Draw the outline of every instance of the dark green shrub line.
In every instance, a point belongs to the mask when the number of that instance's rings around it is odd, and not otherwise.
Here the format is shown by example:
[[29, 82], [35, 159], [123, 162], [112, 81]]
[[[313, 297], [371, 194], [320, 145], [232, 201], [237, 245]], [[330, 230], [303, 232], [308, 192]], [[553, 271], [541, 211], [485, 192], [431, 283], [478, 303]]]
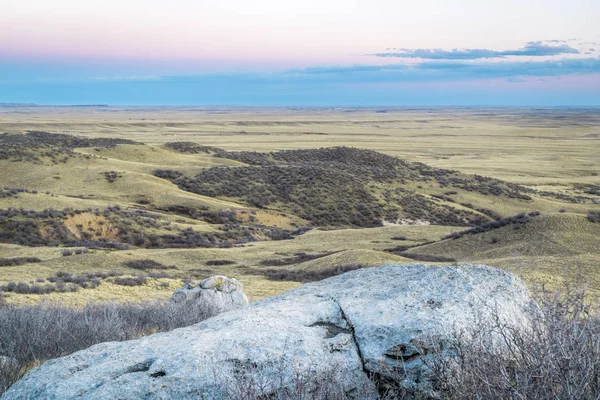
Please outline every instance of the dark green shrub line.
[[337, 253], [338, 252], [329, 252], [317, 254], [309, 254], [302, 252], [297, 252], [293, 257], [289, 257], [281, 259], [266, 259], [260, 261], [260, 265], [265, 266], [283, 266], [292, 265], [300, 263], [307, 261], [313, 260], [327, 256]]
[[28, 162], [36, 164], [44, 164], [44, 159], [50, 159], [51, 164], [65, 163], [70, 159], [75, 157], [88, 159], [97, 157], [78, 153], [72, 151], [76, 148], [94, 147], [98, 149], [103, 148], [112, 148], [120, 144], [132, 144], [141, 145], [141, 143], [125, 139], [109, 138], [86, 138], [77, 136], [36, 131], [30, 131], [29, 133], [23, 134], [0, 134], [0, 160], [4, 159], [16, 162]]
[[520, 213], [514, 216], [499, 219], [482, 225], [458, 232], [454, 232], [442, 238], [442, 240], [449, 239], [457, 239], [470, 234], [476, 234], [491, 231], [505, 226], [512, 225], [514, 229], [520, 229], [521, 226], [527, 224], [532, 218], [540, 215], [540, 211], [533, 211], [528, 213]]
[[418, 261], [427, 262], [447, 262], [456, 263], [457, 261], [455, 258], [443, 256], [431, 255], [414, 253], [402, 252], [394, 253], [400, 256]]
[[125, 286], [141, 286], [147, 283], [147, 277], [142, 275], [140, 275], [136, 277], [118, 277], [114, 278], [113, 283], [118, 285]]
[[0, 258], [0, 267], [12, 266], [16, 266], [25, 264], [30, 263], [34, 263], [41, 262], [41, 259], [40, 259], [36, 257], [17, 257], [13, 258]]
[[[163, 220], [161, 215], [143, 210], [125, 210], [116, 204], [103, 210], [95, 209], [76, 210], [68, 208], [63, 210], [47, 209], [40, 211], [12, 208], [0, 210], [0, 242], [18, 244], [28, 246], [64, 246], [124, 250], [132, 246], [148, 248], [173, 248], [228, 247], [234, 244], [246, 243], [267, 237], [273, 240], [291, 239], [292, 232], [284, 229], [253, 224], [244, 225], [237, 219], [235, 211], [225, 210], [214, 212], [202, 210], [193, 210], [186, 207], [175, 208], [180, 212], [188, 213], [195, 218], [205, 220], [210, 223], [221, 224], [218, 232], [199, 232], [190, 228], [174, 228], [169, 221]], [[116, 239], [96, 238], [95, 233], [85, 229], [84, 225], [78, 225], [80, 238], [74, 235], [64, 224], [64, 219], [83, 213], [90, 213], [106, 219], [115, 227]], [[147, 229], [163, 229], [172, 233], [153, 234]], [[67, 248], [64, 255], [70, 255]], [[42, 235], [42, 226], [46, 234]]]
[[195, 154], [199, 154], [203, 153], [205, 154], [225, 152], [222, 149], [210, 146], [206, 146], [198, 144], [193, 142], [185, 141], [181, 141], [179, 142], [169, 142], [164, 144], [164, 146], [172, 150], [182, 153]]
[[159, 279], [165, 278], [174, 279], [178, 279], [177, 276], [163, 272], [152, 272], [135, 276], [125, 276], [123, 272], [114, 271], [91, 273], [83, 275], [74, 275], [68, 272], [58, 271], [56, 275], [48, 278], [38, 278], [34, 281], [28, 282], [9, 282], [0, 286], [0, 294], [4, 293], [27, 294], [41, 294], [76, 292], [82, 289], [94, 289], [104, 282], [109, 282], [117, 285], [128, 286], [139, 286], [144, 285], [148, 282], [148, 278]]
[[406, 236], [396, 236], [389, 238], [392, 240], [400, 241], [404, 241], [408, 240]]
[[154, 175], [160, 178], [170, 180], [175, 180], [182, 177], [184, 175], [180, 171], [174, 170], [158, 169], [153, 171], [153, 175]]
[[600, 185], [586, 185], [583, 190], [584, 193], [591, 194], [596, 196], [600, 196]]
[[209, 260], [204, 263], [208, 266], [218, 266], [231, 265], [236, 264], [236, 262], [232, 260]]
[[8, 198], [12, 197], [17, 198], [20, 193], [25, 193], [36, 194], [39, 192], [36, 190], [32, 190], [20, 188], [8, 187], [3, 187], [5, 188], [0, 188], [0, 199], [3, 198]]
[[173, 265], [168, 266], [160, 263], [153, 260], [143, 259], [133, 260], [129, 261], [124, 264], [126, 267], [138, 270], [160, 270], [173, 269], [177, 269], [177, 267]]
[[367, 267], [366, 265], [358, 264], [348, 264], [339, 266], [331, 267], [315, 270], [283, 269], [248, 268], [242, 270], [244, 274], [253, 275], [264, 275], [268, 280], [279, 281], [312, 282], [313, 282], [354, 270]]

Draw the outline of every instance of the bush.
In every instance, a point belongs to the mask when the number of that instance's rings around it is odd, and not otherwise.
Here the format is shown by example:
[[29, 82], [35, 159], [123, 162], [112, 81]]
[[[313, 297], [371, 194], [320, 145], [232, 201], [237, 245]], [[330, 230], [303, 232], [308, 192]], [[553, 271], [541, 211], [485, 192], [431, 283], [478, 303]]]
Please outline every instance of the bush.
[[313, 260], [324, 257], [330, 255], [337, 253], [335, 252], [331, 252], [316, 254], [308, 254], [304, 252], [299, 252], [294, 254], [294, 256], [281, 259], [266, 259], [260, 261], [260, 265], [265, 266], [281, 266], [292, 265], [307, 261]]
[[140, 275], [136, 277], [117, 277], [113, 279], [113, 283], [117, 285], [126, 286], [141, 286], [147, 283], [147, 277], [142, 275]]
[[4, 304], [0, 301], [0, 354], [15, 359], [19, 366], [0, 366], [0, 395], [30, 368], [49, 359], [64, 356], [101, 342], [130, 340], [144, 335], [190, 325], [217, 314], [205, 306], [193, 308], [164, 301], [157, 301], [140, 304], [98, 303], [81, 308], [71, 308], [60, 304], [42, 303], [32, 306], [15, 306]]
[[218, 266], [231, 265], [236, 263], [235, 261], [231, 260], [210, 260], [205, 263], [208, 266]]
[[135, 260], [126, 262], [125, 265], [126, 267], [138, 270], [148, 270], [152, 269], [156, 270], [175, 269], [178, 267], [174, 266], [167, 266], [153, 260], [143, 259]]
[[595, 223], [600, 222], [600, 211], [594, 211], [590, 210], [589, 212], [588, 210], [587, 218], [590, 222]]
[[244, 270], [244, 273], [262, 275], [266, 277], [267, 279], [275, 281], [285, 281], [308, 282], [318, 281], [324, 279], [354, 270], [367, 267], [366, 265], [358, 264], [349, 264], [314, 270], [306, 270], [272, 269], [248, 269]]
[[391, 238], [391, 240], [404, 241], [405, 241], [408, 239], [404, 236], [395, 236]]
[[183, 175], [184, 174], [179, 171], [175, 170], [172, 170], [158, 169], [153, 171], [153, 175], [154, 175], [160, 178], [170, 180], [175, 180], [182, 177]]
[[182, 142], [167, 142], [164, 146], [175, 151], [182, 153], [195, 154], [204, 153], [209, 154], [212, 152], [223, 152], [223, 150], [214, 147], [201, 145], [193, 142], [180, 141]]
[[123, 274], [115, 271], [108, 272], [90, 273], [79, 276], [66, 272], [60, 271], [53, 276], [46, 279], [42, 278], [38, 278], [33, 281], [28, 283], [22, 282], [9, 282], [4, 285], [0, 285], [0, 295], [4, 292], [8, 292], [20, 294], [47, 294], [57, 292], [61, 293], [70, 292], [77, 292], [80, 288], [89, 289], [94, 289], [98, 287], [102, 281], [110, 277], [117, 277]]
[[[546, 293], [541, 296], [542, 314], [535, 320], [531, 331], [516, 331], [499, 324], [478, 329], [468, 337], [458, 334], [449, 345], [455, 356], [449, 359], [438, 359], [430, 365], [434, 375], [438, 391], [448, 399], [597, 399], [600, 391], [600, 320], [597, 315], [593, 314], [584, 293], [567, 290], [553, 295]], [[495, 334], [505, 339], [506, 349], [491, 351], [489, 344]]]
[[397, 255], [407, 258], [419, 261], [428, 262], [447, 262], [456, 263], [457, 260], [454, 258], [443, 256], [431, 255], [423, 254], [419, 254], [403, 252], [398, 252]]
[[0, 258], [0, 267], [22, 265], [28, 263], [34, 263], [41, 262], [41, 259], [40, 259], [36, 257], [18, 257], [14, 258]]
[[505, 226], [512, 225], [515, 230], [519, 229], [524, 225], [530, 222], [532, 219], [542, 214], [538, 211], [532, 211], [527, 214], [525, 213], [520, 213], [514, 216], [499, 219], [459, 232], [454, 232], [442, 238], [443, 240], [448, 239], [457, 239], [470, 234], [477, 234], [494, 230]]

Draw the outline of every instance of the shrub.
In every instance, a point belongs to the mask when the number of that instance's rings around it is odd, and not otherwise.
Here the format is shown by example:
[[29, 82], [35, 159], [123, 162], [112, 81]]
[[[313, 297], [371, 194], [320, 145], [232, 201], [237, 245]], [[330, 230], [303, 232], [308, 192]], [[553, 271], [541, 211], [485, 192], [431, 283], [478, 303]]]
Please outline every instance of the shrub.
[[[561, 293], [542, 293], [540, 297], [542, 314], [534, 321], [531, 331], [510, 329], [499, 323], [492, 326], [482, 326], [468, 336], [458, 334], [447, 346], [456, 356], [446, 359], [439, 358], [430, 365], [436, 382], [437, 389], [446, 399], [506, 399], [510, 398], [533, 399], [596, 399], [600, 391], [600, 320], [592, 311], [584, 293], [567, 290]], [[491, 351], [489, 346], [494, 336], [505, 340], [506, 348]]]
[[126, 267], [139, 270], [148, 270], [152, 269], [157, 270], [173, 269], [177, 269], [177, 267], [172, 265], [173, 266], [167, 266], [153, 260], [143, 259], [135, 260], [126, 262], [125, 265]]
[[346, 264], [348, 265], [343, 265], [326, 268], [315, 270], [306, 270], [274, 269], [263, 269], [259, 268], [255, 269], [248, 269], [244, 270], [244, 273], [249, 274], [256, 274], [265, 276], [268, 280], [280, 281], [313, 282], [354, 270], [367, 267], [366, 265], [358, 264]]
[[154, 175], [160, 178], [170, 180], [175, 180], [182, 177], [183, 175], [184, 174], [179, 171], [173, 170], [160, 169], [158, 169], [153, 171], [153, 175]]
[[36, 257], [18, 257], [14, 258], [0, 258], [0, 267], [22, 265], [28, 263], [34, 263], [41, 262], [41, 259], [40, 259]]
[[107, 171], [109, 172], [104, 172], [103, 174], [105, 178], [109, 183], [113, 183], [114, 182], [119, 178], [123, 177], [123, 174], [115, 171]]
[[142, 304], [100, 303], [91, 304], [82, 308], [72, 308], [59, 304], [46, 302], [31, 306], [14, 306], [3, 303], [0, 297], [0, 354], [17, 360], [17, 366], [0, 366], [0, 396], [10, 385], [21, 377], [27, 370], [40, 363], [53, 358], [67, 355], [101, 342], [130, 340], [144, 335], [190, 325], [216, 314], [215, 310], [210, 309], [204, 305], [195, 307], [174, 304], [167, 301], [153, 301]]
[[34, 282], [24, 283], [26, 282], [9, 282], [4, 285], [0, 285], [0, 295], [4, 292], [10, 292], [20, 294], [47, 294], [55, 292], [63, 293], [68, 292], [77, 292], [80, 288], [89, 289], [93, 289], [99, 286], [102, 281], [110, 277], [117, 277], [123, 274], [115, 271], [94, 273], [89, 273], [85, 275], [78, 276], [67, 272], [59, 271], [53, 276], [46, 279], [42, 278], [36, 278]]
[[590, 210], [589, 212], [588, 210], [587, 218], [590, 222], [595, 223], [600, 222], [600, 211], [594, 211]]
[[512, 225], [515, 230], [519, 229], [524, 225], [531, 221], [531, 218], [534, 218], [542, 214], [538, 211], [532, 211], [527, 214], [523, 213], [520, 213], [514, 216], [499, 219], [459, 232], [454, 232], [442, 238], [443, 239], [457, 239], [466, 235], [475, 234], [492, 231], [505, 226]]
[[147, 277], [142, 275], [140, 275], [136, 277], [117, 277], [113, 279], [113, 283], [117, 285], [126, 286], [141, 286], [146, 284], [147, 282]]
[[220, 149], [215, 147], [201, 145], [197, 143], [187, 141], [182, 141], [180, 142], [169, 142], [164, 145], [166, 147], [181, 153], [195, 154], [204, 153], [209, 154], [212, 152], [224, 152]]
[[299, 252], [294, 254], [294, 256], [281, 259], [266, 259], [260, 261], [260, 265], [265, 266], [282, 266], [291, 265], [320, 258], [337, 253], [335, 252], [331, 252], [316, 254], [308, 254], [304, 252]]
[[397, 255], [419, 261], [428, 262], [447, 262], [456, 263], [457, 260], [454, 258], [443, 256], [431, 255], [423, 254], [419, 254], [404, 252], [398, 252]]
[[405, 241], [408, 239], [404, 236], [395, 236], [391, 238], [391, 240], [404, 241]]
[[231, 265], [236, 263], [235, 261], [231, 260], [209, 260], [204, 263], [208, 266], [218, 266]]

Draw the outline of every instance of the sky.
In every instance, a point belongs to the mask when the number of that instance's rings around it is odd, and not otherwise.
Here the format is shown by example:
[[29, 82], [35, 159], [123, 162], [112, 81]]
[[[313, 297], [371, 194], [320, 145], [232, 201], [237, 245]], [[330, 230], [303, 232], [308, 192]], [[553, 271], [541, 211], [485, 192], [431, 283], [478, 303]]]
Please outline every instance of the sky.
[[87, 104], [136, 105], [353, 106], [453, 106], [470, 105], [503, 106], [600, 106], [600, 1], [596, 0], [286, 0], [101, 0], [0, 0], [0, 102], [58, 105]]

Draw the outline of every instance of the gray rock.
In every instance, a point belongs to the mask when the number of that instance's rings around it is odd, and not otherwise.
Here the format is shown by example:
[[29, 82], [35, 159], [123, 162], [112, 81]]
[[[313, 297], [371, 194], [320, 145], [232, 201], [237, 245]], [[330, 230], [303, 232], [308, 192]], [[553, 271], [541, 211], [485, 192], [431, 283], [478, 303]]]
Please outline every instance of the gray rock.
[[200, 306], [206, 309], [213, 310], [216, 312], [222, 312], [231, 310], [242, 307], [248, 304], [248, 300], [246, 296], [243, 292], [243, 288], [241, 283], [235, 279], [222, 276], [214, 276], [199, 282], [191, 282], [176, 291], [171, 297], [171, 301], [175, 303], [183, 303]]
[[[62, 358], [49, 361], [30, 372], [4, 395], [3, 400], [27, 398], [32, 399], [230, 399], [241, 393], [269, 394], [286, 387], [290, 394], [299, 387], [297, 382], [318, 382], [314, 386], [304, 383], [304, 389], [318, 390], [339, 381], [338, 398], [344, 393], [353, 398], [376, 398], [377, 394], [367, 377], [371, 374], [398, 381], [404, 386], [426, 394], [431, 391], [426, 361], [440, 352], [436, 342], [460, 331], [470, 331], [479, 323], [491, 320], [494, 313], [502, 323], [515, 328], [527, 329], [537, 308], [523, 283], [508, 272], [483, 266], [438, 267], [419, 264], [406, 264], [356, 270], [318, 282], [307, 284], [278, 296], [224, 313], [195, 325], [126, 342], [104, 343]], [[314, 392], [305, 398], [318, 398]]]

